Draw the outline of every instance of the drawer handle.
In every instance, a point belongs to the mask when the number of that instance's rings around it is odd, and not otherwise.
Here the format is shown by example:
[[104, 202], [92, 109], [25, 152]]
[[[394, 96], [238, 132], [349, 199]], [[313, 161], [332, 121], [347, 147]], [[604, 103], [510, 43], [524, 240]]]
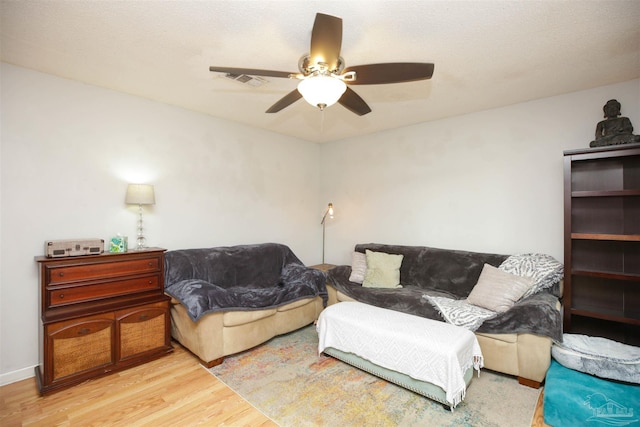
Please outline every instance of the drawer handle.
[[64, 294], [59, 294], [59, 298], [62, 299], [64, 298]]
[[154, 282], [151, 280], [149, 280], [148, 283], [151, 284]]
[[143, 314], [139, 316], [139, 320], [142, 321], [146, 320], [150, 317], [147, 314]]
[[85, 335], [89, 333], [90, 331], [90, 329], [88, 328], [83, 328], [78, 331], [78, 335]]
[[63, 272], [59, 272], [59, 277], [64, 277], [64, 273]]
[[153, 262], [150, 262], [148, 263], [149, 267], [153, 267], [154, 266]]

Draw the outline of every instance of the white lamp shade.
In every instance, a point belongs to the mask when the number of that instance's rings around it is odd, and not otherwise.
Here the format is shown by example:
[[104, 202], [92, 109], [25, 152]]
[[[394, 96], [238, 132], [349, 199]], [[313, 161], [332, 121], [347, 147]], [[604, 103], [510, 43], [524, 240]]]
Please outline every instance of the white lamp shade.
[[125, 201], [126, 204], [151, 205], [155, 204], [155, 198], [154, 189], [153, 185], [145, 184], [128, 184]]
[[346, 85], [341, 79], [325, 75], [309, 76], [301, 81], [298, 86], [298, 90], [307, 102], [315, 107], [324, 108], [335, 104], [346, 90]]

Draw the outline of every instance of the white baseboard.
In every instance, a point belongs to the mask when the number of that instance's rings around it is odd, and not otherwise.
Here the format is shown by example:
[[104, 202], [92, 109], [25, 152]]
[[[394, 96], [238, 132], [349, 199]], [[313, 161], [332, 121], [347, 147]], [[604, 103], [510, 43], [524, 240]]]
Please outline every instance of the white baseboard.
[[7, 385], [19, 381], [30, 378], [35, 376], [35, 367], [39, 365], [35, 365], [33, 366], [14, 371], [2, 374], [0, 374], [0, 386]]

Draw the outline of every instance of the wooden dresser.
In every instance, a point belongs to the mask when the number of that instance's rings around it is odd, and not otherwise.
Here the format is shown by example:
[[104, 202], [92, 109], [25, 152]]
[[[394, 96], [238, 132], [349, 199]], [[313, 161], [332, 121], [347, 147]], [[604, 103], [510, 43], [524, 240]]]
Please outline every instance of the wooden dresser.
[[40, 393], [44, 394], [77, 384], [92, 378], [138, 365], [171, 352], [170, 332], [169, 299], [164, 293], [164, 248], [150, 248], [146, 250], [115, 254], [106, 254], [61, 258], [36, 257], [40, 270], [42, 337], [43, 341], [40, 351], [41, 366], [35, 369], [37, 383]]

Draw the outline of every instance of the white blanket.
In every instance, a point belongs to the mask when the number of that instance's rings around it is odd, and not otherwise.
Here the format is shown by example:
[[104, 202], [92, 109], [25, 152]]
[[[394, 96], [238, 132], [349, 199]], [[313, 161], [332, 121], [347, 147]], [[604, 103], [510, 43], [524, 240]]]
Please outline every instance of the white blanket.
[[475, 335], [471, 331], [445, 323], [357, 302], [341, 302], [325, 309], [318, 318], [317, 328], [319, 339], [319, 353], [328, 347], [355, 354], [379, 366], [405, 374], [415, 379], [435, 384], [445, 391], [447, 401], [453, 408], [464, 399], [466, 391], [464, 373], [472, 366], [478, 371], [483, 365], [483, 356]]

